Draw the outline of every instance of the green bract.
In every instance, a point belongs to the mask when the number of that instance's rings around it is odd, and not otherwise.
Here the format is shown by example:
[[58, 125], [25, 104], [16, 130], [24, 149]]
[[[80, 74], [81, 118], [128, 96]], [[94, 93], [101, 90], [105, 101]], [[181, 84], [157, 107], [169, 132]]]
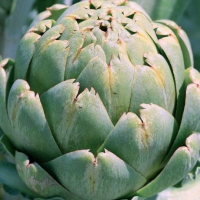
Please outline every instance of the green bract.
[[149, 197], [177, 183], [182, 179], [192, 170], [196, 163], [199, 155], [199, 147], [197, 134], [200, 130], [200, 73], [193, 68], [192, 54], [189, 41], [184, 31], [173, 22], [165, 20], [152, 22], [148, 15], [136, 3], [123, 0], [106, 1], [102, 0], [91, 0], [81, 2], [69, 7], [61, 5], [55, 5], [39, 16], [33, 25], [20, 42], [17, 53], [15, 66], [11, 60], [3, 60], [0, 65], [0, 126], [4, 133], [2, 142], [9, 152], [15, 156], [17, 170], [21, 178], [31, 190], [35, 192], [37, 198], [51, 198], [73, 200], [106, 200], [130, 198], [134, 196]]

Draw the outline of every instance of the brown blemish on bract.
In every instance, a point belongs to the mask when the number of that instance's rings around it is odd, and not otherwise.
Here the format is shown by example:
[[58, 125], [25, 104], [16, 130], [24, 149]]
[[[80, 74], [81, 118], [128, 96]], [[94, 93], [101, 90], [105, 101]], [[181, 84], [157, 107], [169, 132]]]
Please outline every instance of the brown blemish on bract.
[[93, 163], [94, 166], [97, 166], [97, 158], [95, 158], [92, 163]]
[[145, 127], [145, 123], [143, 122], [141, 124], [143, 129]]
[[75, 56], [72, 61], [73, 64], [81, 52], [82, 50], [82, 48], [80, 48], [77, 52]]
[[84, 32], [91, 32], [92, 28], [86, 28], [85, 30], [84, 28]]
[[171, 37], [177, 40], [176, 36], [171, 33], [167, 35], [169, 36], [167, 37]]
[[146, 124], [142, 118], [143, 117], [140, 117], [141, 123], [141, 127], [143, 131], [141, 135], [141, 142], [143, 143], [144, 147], [148, 148], [148, 140], [150, 137], [150, 135], [147, 129]]
[[117, 40], [117, 44], [123, 45], [122, 44], [122, 40], [120, 38]]
[[112, 10], [110, 9], [107, 10], [107, 15], [112, 15]]
[[25, 92], [21, 93], [18, 97], [18, 103], [21, 98], [22, 100], [22, 98], [25, 94], [27, 92]]

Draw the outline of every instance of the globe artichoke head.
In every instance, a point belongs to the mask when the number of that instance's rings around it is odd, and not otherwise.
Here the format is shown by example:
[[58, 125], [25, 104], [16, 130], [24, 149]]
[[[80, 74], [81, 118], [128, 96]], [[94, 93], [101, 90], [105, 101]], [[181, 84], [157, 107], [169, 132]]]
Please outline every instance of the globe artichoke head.
[[107, 1], [101, 0], [91, 0], [81, 2], [69, 7], [62, 5], [55, 5], [47, 10], [43, 20], [36, 20], [22, 39], [18, 47], [15, 66], [10, 60], [2, 60], [0, 70], [0, 126], [5, 133], [1, 143], [15, 156], [17, 169], [21, 178], [31, 190], [37, 193], [38, 197], [47, 198], [59, 197], [64, 199], [77, 200], [105, 200], [129, 198], [136, 196], [149, 197], [177, 183], [191, 171], [196, 163], [199, 155], [198, 133], [200, 129], [200, 73], [193, 68], [192, 54], [188, 38], [184, 31], [173, 22], [165, 20], [153, 22], [143, 9], [135, 3], [124, 0]]

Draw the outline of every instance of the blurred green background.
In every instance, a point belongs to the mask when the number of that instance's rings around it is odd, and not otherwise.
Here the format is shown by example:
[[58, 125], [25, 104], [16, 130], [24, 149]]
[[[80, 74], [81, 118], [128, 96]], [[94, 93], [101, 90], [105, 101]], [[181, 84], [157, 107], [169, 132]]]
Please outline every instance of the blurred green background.
[[194, 56], [194, 67], [200, 71], [200, 1], [198, 0], [192, 0], [189, 4], [184, 13], [178, 22], [181, 27], [185, 30], [189, 37], [191, 43]]
[[[69, 5], [81, 1], [79, 0], [0, 0], [0, 55], [4, 58], [9, 57], [15, 59], [15, 55], [18, 44], [24, 34], [28, 29], [32, 21], [37, 15], [39, 13], [56, 3], [65, 3]], [[164, 18], [173, 20], [186, 31], [190, 40], [192, 46], [194, 57], [194, 67], [200, 71], [200, 0], [134, 0], [138, 3], [146, 10], [153, 20], [162, 19]], [[0, 200], [21, 200], [25, 198], [17, 192], [5, 186], [4, 187], [0, 185]], [[0, 162], [2, 162], [6, 159], [9, 159], [6, 153], [0, 145]], [[154, 200], [167, 200], [162, 198], [162, 193], [156, 198], [151, 198]], [[16, 194], [13, 196], [9, 195], [11, 194]], [[0, 129], [0, 136], [2, 134]], [[176, 189], [173, 189], [175, 192], [176, 194]], [[135, 200], [138, 198], [134, 198]]]

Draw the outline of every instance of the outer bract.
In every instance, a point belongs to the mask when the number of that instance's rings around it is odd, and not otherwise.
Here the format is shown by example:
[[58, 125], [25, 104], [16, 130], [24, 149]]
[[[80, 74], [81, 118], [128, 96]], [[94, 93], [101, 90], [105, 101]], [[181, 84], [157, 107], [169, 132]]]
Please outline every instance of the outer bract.
[[81, 2], [69, 7], [61, 5], [55, 5], [39, 16], [31, 28], [25, 35], [18, 47], [15, 66], [9, 59], [2, 61], [0, 67], [0, 126], [5, 134], [1, 141], [7, 149], [15, 156], [18, 173], [27, 186], [35, 192], [39, 198], [51, 198], [73, 200], [107, 200], [131, 198], [135, 196], [149, 197], [175, 184], [185, 177], [193, 168], [199, 156], [199, 146], [196, 134], [200, 131], [200, 74], [192, 66], [192, 54], [187, 35], [173, 22], [164, 20], [156, 22], [152, 22], [148, 15], [136, 3], [123, 0], [106, 1], [102, 0], [91, 0]]

